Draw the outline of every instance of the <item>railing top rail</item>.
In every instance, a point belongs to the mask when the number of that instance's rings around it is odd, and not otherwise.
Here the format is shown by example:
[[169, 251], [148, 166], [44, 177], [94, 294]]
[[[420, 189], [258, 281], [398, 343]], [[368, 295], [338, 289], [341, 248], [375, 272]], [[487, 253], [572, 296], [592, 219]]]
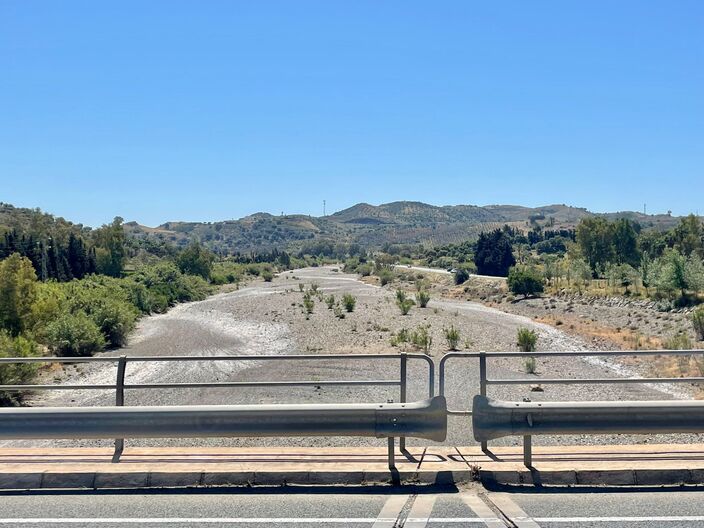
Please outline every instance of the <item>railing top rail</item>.
[[704, 354], [704, 349], [680, 350], [668, 350], [660, 349], [658, 350], [619, 350], [597, 351], [535, 351], [531, 352], [513, 351], [479, 352], [448, 352], [442, 358], [441, 363], [454, 357], [474, 357], [478, 358], [482, 356], [489, 358], [528, 357], [547, 357], [552, 356], [557, 357], [590, 356], [643, 356], [666, 355], [681, 355]]
[[[401, 353], [393, 354], [304, 354], [282, 355], [232, 355], [210, 356], [123, 356], [128, 362], [200, 361], [237, 361], [300, 360], [323, 361], [341, 359], [359, 360], [364, 359], [401, 359]], [[20, 357], [0, 358], [0, 364], [7, 363], [65, 363], [118, 362], [123, 358], [119, 356], [79, 357], [50, 357]], [[432, 364], [431, 359], [424, 354], [416, 353], [404, 353], [408, 359], [421, 359]]]

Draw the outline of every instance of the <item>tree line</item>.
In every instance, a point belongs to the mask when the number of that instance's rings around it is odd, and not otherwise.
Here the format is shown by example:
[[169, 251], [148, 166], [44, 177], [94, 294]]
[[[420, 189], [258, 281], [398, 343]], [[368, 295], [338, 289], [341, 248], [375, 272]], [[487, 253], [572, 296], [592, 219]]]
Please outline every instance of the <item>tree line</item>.
[[523, 289], [530, 283], [532, 291], [541, 288], [538, 284], [584, 289], [595, 279], [605, 280], [614, 292], [620, 289], [625, 294], [633, 294], [633, 288], [640, 288], [643, 294], [676, 297], [679, 302], [698, 302], [698, 293], [704, 290], [704, 225], [699, 217], [690, 215], [681, 219], [676, 226], [667, 231], [645, 230], [636, 222], [625, 218], [612, 220], [602, 217], [583, 218], [575, 229], [544, 229], [536, 224], [526, 233], [508, 225], [490, 232], [480, 233], [478, 240], [427, 249], [421, 255], [429, 265], [460, 269], [456, 276], [460, 283], [468, 277], [468, 272], [505, 277], [515, 268], [514, 279], [521, 276]]
[[[31, 211], [23, 221], [6, 228], [0, 239], [0, 357], [28, 357], [49, 353], [61, 356], [86, 356], [104, 349], [123, 346], [140, 316], [152, 313], [163, 313], [176, 303], [205, 299], [215, 285], [239, 281], [248, 274], [270, 280], [275, 269], [287, 269], [292, 259], [288, 253], [277, 250], [264, 254], [237, 255], [219, 259], [195, 239], [182, 250], [164, 242], [125, 238], [121, 217], [94, 230], [57, 220], [38, 211]], [[36, 373], [36, 364], [2, 364], [0, 368], [0, 384], [24, 383]], [[16, 402], [17, 394], [0, 392], [0, 405]]]

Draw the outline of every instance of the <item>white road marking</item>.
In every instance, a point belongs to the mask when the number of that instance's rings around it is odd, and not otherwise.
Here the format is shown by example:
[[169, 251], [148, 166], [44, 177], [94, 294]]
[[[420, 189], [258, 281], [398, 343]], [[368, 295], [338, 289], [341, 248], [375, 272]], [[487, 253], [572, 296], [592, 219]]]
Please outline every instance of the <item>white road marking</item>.
[[514, 523], [517, 528], [540, 528], [539, 524], [534, 519], [529, 516], [512, 500], [508, 494], [504, 493], [492, 493], [487, 495], [488, 499], [509, 519]]
[[472, 493], [461, 493], [460, 498], [475, 514], [484, 519], [485, 524], [490, 528], [505, 528], [504, 522], [495, 516], [494, 512], [489, 507], [480, 497]]
[[[213, 524], [242, 524], [246, 523], [275, 525], [282, 524], [310, 523], [317, 524], [350, 524], [354, 523], [365, 524], [374, 523], [375, 528], [379, 522], [386, 523], [378, 525], [385, 527], [394, 526], [398, 517], [390, 518], [376, 518], [28, 518], [0, 519], [0, 525], [49, 524], [126, 524], [130, 525], [145, 524], [175, 524], [179, 523], [186, 524], [190, 523]], [[477, 517], [461, 518], [431, 518], [426, 521], [431, 522], [460, 524], [475, 523], [485, 523], [491, 520]]]
[[404, 528], [425, 528], [432, 513], [433, 507], [438, 496], [434, 494], [421, 494], [416, 497], [410, 512], [404, 524]]
[[704, 516], [650, 516], [648, 517], [535, 517], [534, 520], [540, 522], [560, 523], [613, 522], [700, 522], [704, 521]]
[[[12, 518], [0, 519], [0, 525], [15, 525], [38, 524], [58, 525], [63, 524], [125, 524], [129, 525], [148, 524], [187, 524], [191, 523], [212, 524], [270, 524], [268, 525], [309, 523], [316, 524], [369, 524], [381, 522], [386, 524], [378, 524], [383, 527], [393, 526], [398, 517], [386, 518], [376, 518]], [[531, 520], [539, 522], [573, 524], [578, 523], [649, 522], [656, 523], [681, 522], [704, 522], [704, 516], [650, 516], [648, 517], [536, 517]], [[495, 517], [476, 517], [454, 518], [430, 517], [421, 521], [429, 523], [465, 524], [485, 524], [489, 526], [505, 527], [503, 523], [493, 525], [499, 520]], [[521, 519], [511, 517], [518, 527], [530, 526], [522, 523]], [[417, 520], [409, 518], [404, 526], [409, 527], [408, 520]]]
[[395, 526], [399, 516], [405, 505], [410, 497], [409, 495], [393, 495], [388, 498], [377, 518], [374, 521], [372, 528], [392, 528]]

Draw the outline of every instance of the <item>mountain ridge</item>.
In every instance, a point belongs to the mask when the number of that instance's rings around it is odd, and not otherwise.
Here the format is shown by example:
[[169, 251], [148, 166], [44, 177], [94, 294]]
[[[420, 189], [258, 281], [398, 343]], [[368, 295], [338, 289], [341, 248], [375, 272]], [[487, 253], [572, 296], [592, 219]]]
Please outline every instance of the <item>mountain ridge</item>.
[[374, 248], [389, 244], [412, 244], [437, 245], [473, 239], [482, 231], [490, 230], [507, 224], [525, 231], [537, 225], [552, 229], [573, 228], [582, 218], [600, 216], [611, 219], [624, 217], [638, 222], [645, 228], [666, 229], [675, 224], [678, 217], [667, 215], [648, 215], [632, 211], [609, 213], [592, 213], [585, 208], [559, 204], [553, 204], [537, 207], [503, 204], [481, 206], [469, 204], [445, 205], [439, 206], [417, 201], [395, 201], [376, 205], [362, 202], [325, 216], [317, 217], [303, 214], [275, 215], [265, 212], [257, 212], [238, 219], [209, 222], [188, 222], [170, 221], [153, 228], [129, 222], [125, 224], [128, 235], [138, 237], [154, 237], [182, 245], [194, 238], [217, 251], [228, 252], [269, 251], [275, 249], [295, 249], [323, 240], [358, 244]]

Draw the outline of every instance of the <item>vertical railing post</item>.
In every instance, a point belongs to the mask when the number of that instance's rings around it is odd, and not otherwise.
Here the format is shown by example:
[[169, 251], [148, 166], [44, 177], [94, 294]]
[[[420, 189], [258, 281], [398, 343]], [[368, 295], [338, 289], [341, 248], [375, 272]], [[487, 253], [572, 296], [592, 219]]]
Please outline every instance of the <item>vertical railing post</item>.
[[[406, 403], [407, 399], [407, 364], [408, 360], [407, 353], [403, 352], [400, 355], [400, 403]], [[399, 448], [402, 453], [406, 450], [406, 439], [402, 435], [399, 439]]]
[[393, 471], [395, 468], [395, 445], [394, 447], [395, 442], [393, 437], [388, 437], [387, 442], [387, 447], [388, 465], [389, 469]]
[[[480, 350], [479, 357], [479, 366], [480, 388], [480, 396], [487, 396], [487, 363], [486, 352]], [[485, 454], [488, 450], [488, 441], [481, 441], [481, 449]]]
[[523, 435], [523, 449], [524, 465], [528, 468], [532, 468], [532, 435]]
[[[117, 368], [115, 402], [115, 406], [124, 406], [124, 389], [125, 373], [127, 361], [127, 357], [123, 355], [118, 359]], [[119, 462], [120, 457], [124, 449], [124, 438], [115, 439], [115, 447], [112, 462], [115, 463]]]

